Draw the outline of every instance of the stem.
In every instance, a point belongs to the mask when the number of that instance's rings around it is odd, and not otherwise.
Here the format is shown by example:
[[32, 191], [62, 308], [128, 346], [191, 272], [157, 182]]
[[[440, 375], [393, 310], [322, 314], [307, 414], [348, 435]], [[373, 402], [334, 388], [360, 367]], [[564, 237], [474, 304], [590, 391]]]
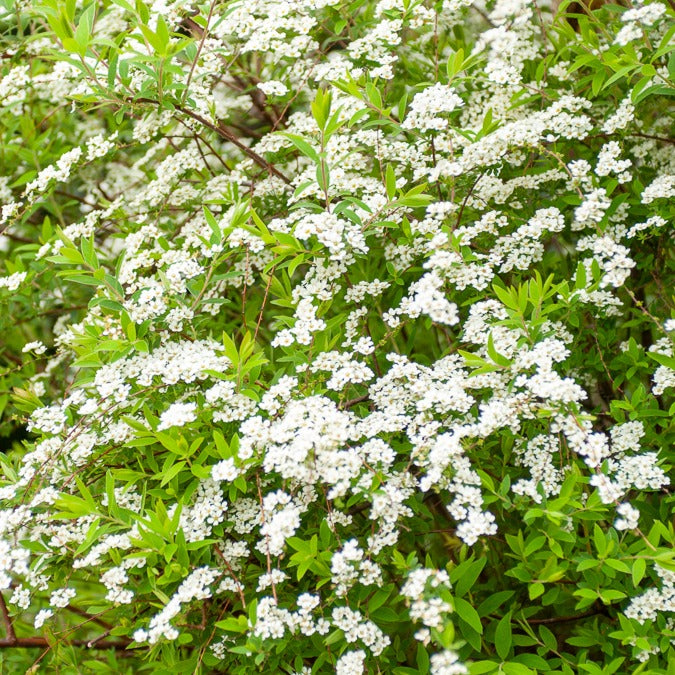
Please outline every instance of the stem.
[[4, 595], [0, 592], [0, 612], [2, 616], [2, 620], [5, 627], [7, 636], [5, 641], [12, 645], [16, 644], [17, 639], [5, 600]]
[[[130, 642], [119, 640], [99, 640], [101, 641], [82, 639], [63, 641], [63, 644], [71, 646], [86, 647], [92, 649], [108, 649], [125, 650], [129, 648]], [[8, 638], [4, 639], [0, 639], [0, 649], [11, 648], [51, 648], [54, 643], [50, 643], [46, 638], [40, 637], [25, 637], [12, 640]]]

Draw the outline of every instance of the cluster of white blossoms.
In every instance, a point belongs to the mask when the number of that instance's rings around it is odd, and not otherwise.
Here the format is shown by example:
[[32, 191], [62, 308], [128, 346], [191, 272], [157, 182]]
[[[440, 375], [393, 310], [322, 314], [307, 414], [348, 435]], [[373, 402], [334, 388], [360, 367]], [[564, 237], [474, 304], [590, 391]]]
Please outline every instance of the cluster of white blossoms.
[[179, 402], [173, 404], [165, 411], [161, 414], [157, 430], [159, 431], [173, 427], [182, 427], [189, 423], [194, 421], [197, 417], [196, 412], [197, 407], [196, 403], [183, 403]]
[[[78, 205], [54, 235], [45, 223], [41, 241], [25, 248], [0, 281], [2, 296], [20, 293], [63, 264], [58, 290], [32, 298], [41, 318], [60, 315], [52, 333], [26, 332], [18, 349], [40, 370], [16, 397], [28, 407], [27, 429], [34, 437], [0, 484], [0, 588], [11, 589], [11, 611], [26, 611], [37, 597], [32, 622], [39, 629], [91, 586], [104, 610], [145, 607], [126, 622], [136, 644], [174, 641], [192, 628], [187, 614], [209, 611], [213, 658], [226, 659], [239, 637], [259, 643], [306, 636], [325, 646], [342, 641], [332, 658], [339, 675], [360, 675], [393, 647], [386, 620], [367, 607], [395, 573], [406, 573], [399, 595], [435, 675], [467, 674], [453, 646], [437, 639], [454, 621], [449, 570], [392, 560], [424, 508], [448, 531], [464, 547], [482, 546], [506, 526], [497, 501], [542, 505], [558, 496], [567, 477], [583, 473], [584, 501], [593, 493], [622, 537], [637, 536], [641, 514], [634, 493], [664, 490], [670, 483], [659, 449], [641, 421], [618, 422], [634, 389], [599, 391], [609, 368], [601, 353], [597, 370], [571, 367], [575, 336], [609, 317], [650, 313], [629, 294], [631, 276], [640, 273], [640, 243], [668, 234], [667, 204], [675, 195], [673, 146], [636, 122], [638, 103], [624, 94], [611, 109], [572, 83], [571, 60], [551, 66], [561, 89], [529, 102], [546, 84], [533, 66], [547, 54], [535, 4], [523, 0], [419, 2], [380, 0], [363, 22], [340, 0], [244, 1], [212, 5], [213, 16], [191, 21], [192, 4], [156, 1], [146, 23], [159, 35], [168, 24], [173, 47], [188, 27], [200, 36], [193, 66], [170, 74], [181, 100], [166, 106], [152, 98], [151, 68], [140, 67], [145, 31], [128, 34], [123, 5], [106, 8], [95, 29], [109, 43], [116, 35], [127, 73], [118, 83], [97, 58], [82, 61], [94, 80], [73, 90], [79, 100], [109, 80], [116, 105], [139, 105], [119, 132], [95, 118], [80, 139], [37, 172], [1, 177], [2, 223], [19, 231], [19, 245], [36, 228], [31, 209], [52, 199], [57, 182]], [[64, 101], [79, 71], [69, 62], [37, 77], [15, 68], [0, 81], [0, 102], [20, 109], [29, 83], [46, 102]], [[638, 42], [647, 27], [663, 31], [664, 4], [639, 2], [622, 13], [619, 35], [607, 36], [603, 49]], [[643, 623], [675, 609], [674, 576], [656, 565], [662, 584], [631, 600], [625, 615]], [[660, 359], [650, 372], [657, 398], [675, 388], [671, 318], [647, 351]], [[476, 37], [468, 54], [450, 51], [442, 37], [461, 27]], [[397, 105], [381, 95], [393, 96], [402, 58], [416, 65]], [[86, 288], [72, 308], [60, 283]], [[537, 267], [557, 257], [562, 262], [543, 280]], [[496, 464], [507, 475], [498, 491], [488, 468]], [[318, 91], [331, 93], [330, 115], [320, 109]], [[232, 617], [214, 619], [213, 607], [231, 607]], [[69, 576], [53, 574], [56, 560], [68, 566]], [[639, 209], [624, 203], [634, 189]]]
[[74, 166], [80, 159], [83, 153], [82, 148], [76, 147], [62, 155], [55, 165], [50, 166], [40, 172], [37, 177], [26, 186], [25, 194], [29, 199], [35, 193], [43, 193], [51, 181], [64, 182], [69, 176]]
[[356, 583], [366, 586], [383, 583], [382, 572], [379, 566], [370, 560], [364, 559], [364, 553], [355, 539], [345, 542], [341, 549], [333, 554], [331, 560], [331, 578], [338, 595], [346, 595], [349, 589]]
[[[434, 628], [440, 630], [444, 628], [444, 615], [450, 613], [453, 609], [451, 604], [441, 598], [435, 590], [441, 587], [450, 588], [450, 581], [447, 572], [423, 568], [419, 568], [410, 573], [401, 590], [402, 595], [409, 599], [410, 607], [410, 615], [413, 620], [421, 623], [428, 628]], [[422, 631], [419, 637], [427, 636], [428, 631]], [[431, 597], [427, 599], [427, 586]]]
[[140, 629], [135, 632], [133, 637], [136, 642], [148, 642], [152, 645], [161, 638], [174, 639], [178, 638], [178, 631], [170, 622], [180, 611], [182, 605], [194, 600], [203, 600], [211, 597], [212, 593], [210, 586], [220, 575], [219, 571], [205, 567], [194, 570], [181, 584], [176, 592], [162, 610], [151, 619], [147, 629]]
[[[661, 364], [656, 369], [653, 375], [653, 385], [652, 390], [655, 395], [661, 395], [670, 388], [675, 388], [675, 364]], [[649, 348], [650, 353], [661, 354], [671, 359], [675, 356], [675, 352], [672, 342], [669, 338], [662, 338]]]
[[16, 291], [27, 278], [27, 272], [16, 272], [6, 276], [0, 277], [0, 289], [4, 288], [11, 292]]
[[453, 88], [438, 83], [415, 95], [410, 106], [410, 110], [402, 124], [403, 128], [424, 131], [446, 129], [449, 123], [447, 116], [438, 116], [442, 114], [447, 115], [463, 105], [463, 101], [455, 92]]
[[617, 512], [620, 517], [615, 521], [614, 525], [617, 530], [630, 530], [638, 527], [639, 519], [639, 511], [627, 503], [622, 503], [617, 508]]
[[278, 639], [287, 632], [310, 636], [315, 634], [324, 635], [329, 632], [331, 625], [329, 620], [321, 616], [314, 615], [321, 612], [319, 596], [308, 593], [302, 593], [297, 599], [297, 610], [293, 611], [279, 607], [274, 597], [262, 597], [257, 609], [257, 617], [253, 631], [257, 637]]
[[634, 7], [624, 12], [621, 18], [624, 25], [622, 29], [618, 32], [614, 40], [615, 44], [622, 45], [626, 45], [642, 37], [644, 29], [651, 26], [660, 20], [666, 12], [666, 6], [660, 2], [645, 3], [644, 0], [640, 0]]
[[625, 611], [627, 617], [635, 619], [641, 623], [648, 621], [653, 621], [657, 618], [658, 614], [664, 612], [671, 613], [675, 611], [675, 573], [657, 565], [655, 568], [661, 581], [661, 589], [653, 588], [633, 599]]

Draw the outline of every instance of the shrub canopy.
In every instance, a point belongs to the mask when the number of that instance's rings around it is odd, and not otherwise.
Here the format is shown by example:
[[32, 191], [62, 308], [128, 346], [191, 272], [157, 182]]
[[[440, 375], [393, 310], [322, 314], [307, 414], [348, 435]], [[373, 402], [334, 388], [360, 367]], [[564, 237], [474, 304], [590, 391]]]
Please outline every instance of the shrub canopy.
[[0, 395], [5, 451], [0, 457], [0, 572], [3, 672], [22, 672], [33, 664], [63, 673], [488, 673], [667, 673], [675, 661], [675, 538], [669, 476], [673, 464], [675, 383], [672, 219], [675, 187], [671, 109], [675, 74], [673, 2], [593, 3], [594, 8], [518, 0], [154, 0], [5, 0], [0, 3], [0, 250]]

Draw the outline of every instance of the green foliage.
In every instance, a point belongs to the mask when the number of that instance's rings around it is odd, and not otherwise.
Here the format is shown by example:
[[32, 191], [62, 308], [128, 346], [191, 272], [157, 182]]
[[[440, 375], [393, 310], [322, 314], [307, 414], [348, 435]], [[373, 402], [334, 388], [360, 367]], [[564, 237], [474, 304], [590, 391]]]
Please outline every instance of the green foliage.
[[171, 2], [167, 12], [144, 0], [4, 2], [0, 2], [0, 247], [3, 267], [0, 285], [0, 577], [3, 600], [1, 672], [184, 673], [558, 673], [671, 673], [674, 662], [675, 535], [671, 489], [675, 407], [672, 101], [675, 71], [673, 3], [609, 4], [579, 14], [540, 3], [384, 2]]

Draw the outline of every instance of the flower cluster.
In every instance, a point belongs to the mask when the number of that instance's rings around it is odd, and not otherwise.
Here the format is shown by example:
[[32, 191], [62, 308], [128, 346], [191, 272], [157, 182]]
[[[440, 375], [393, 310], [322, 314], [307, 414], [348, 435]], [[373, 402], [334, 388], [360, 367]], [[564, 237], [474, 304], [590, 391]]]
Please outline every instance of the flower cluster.
[[[558, 2], [446, 0], [244, 0], [64, 3], [21, 1], [16, 12], [0, 10], [1, 231], [0, 339], [0, 604], [9, 647], [42, 646], [53, 670], [89, 668], [79, 645], [127, 652], [131, 670], [210, 672], [366, 673], [571, 672], [590, 668], [662, 671], [675, 660], [672, 636], [675, 589], [671, 481], [675, 371], [672, 239], [675, 156], [666, 109], [674, 85], [669, 46], [675, 9], [658, 0], [622, 5], [587, 3], [575, 16], [554, 16]], [[112, 652], [98, 668], [127, 668]]]

